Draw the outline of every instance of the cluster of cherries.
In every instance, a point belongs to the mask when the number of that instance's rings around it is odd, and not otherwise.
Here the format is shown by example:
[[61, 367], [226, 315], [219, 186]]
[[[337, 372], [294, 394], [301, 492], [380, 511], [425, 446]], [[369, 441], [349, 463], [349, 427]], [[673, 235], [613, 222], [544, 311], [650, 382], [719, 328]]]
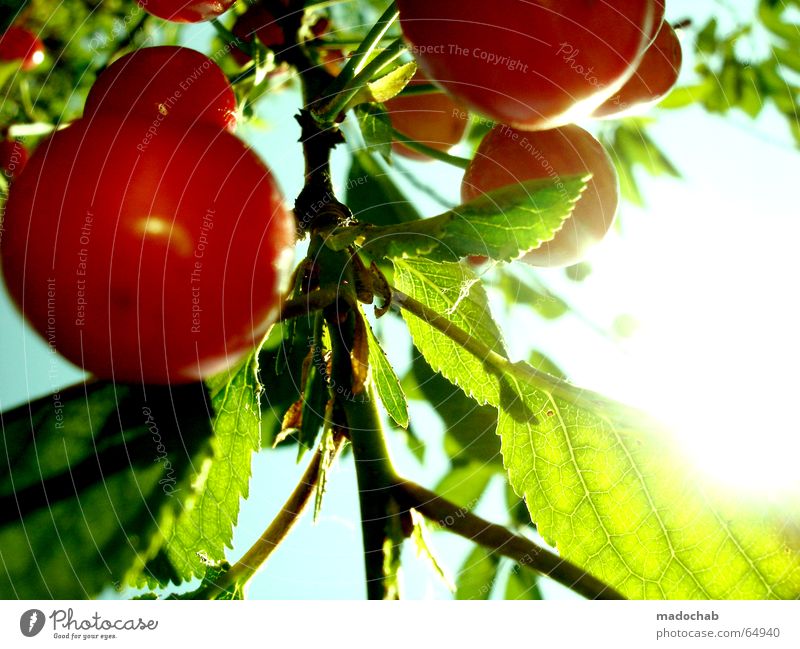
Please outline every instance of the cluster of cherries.
[[[664, 97], [677, 82], [682, 62], [682, 50], [674, 29], [664, 18], [664, 0], [636, 0], [537, 2], [460, 0], [397, 0], [403, 33], [423, 73], [414, 82], [425, 83], [428, 78], [447, 93], [413, 95], [393, 99], [386, 104], [395, 128], [410, 138], [444, 151], [461, 140], [467, 126], [468, 111], [496, 124], [484, 138], [465, 173], [461, 190], [465, 202], [495, 189], [533, 179], [557, 178], [592, 173], [592, 178], [572, 214], [553, 240], [526, 254], [522, 260], [536, 266], [567, 266], [581, 261], [589, 248], [605, 236], [613, 221], [619, 201], [617, 175], [610, 158], [596, 138], [573, 122], [581, 119], [618, 117], [643, 112]], [[398, 153], [415, 155], [403, 146]]]
[[232, 132], [236, 123], [236, 99], [228, 79], [216, 63], [199, 52], [184, 47], [162, 46], [139, 49], [115, 61], [99, 75], [86, 100], [83, 117], [41, 142], [11, 187], [5, 211], [1, 262], [8, 290], [30, 323], [55, 350], [96, 376], [129, 382], [178, 383], [205, 379], [230, 367], [253, 349], [276, 319], [285, 277], [293, 258], [295, 223], [267, 166]]
[[[8, 290], [27, 318], [55, 350], [96, 376], [131, 382], [174, 383], [204, 379], [233, 365], [252, 349], [277, 317], [282, 278], [293, 256], [294, 222], [266, 165], [233, 134], [237, 115], [235, 95], [220, 66], [203, 54], [183, 47], [160, 46], [139, 49], [118, 59], [99, 75], [87, 98], [83, 117], [41, 142], [22, 174], [15, 173], [5, 211], [1, 262]], [[497, 0], [489, 6], [476, 0], [397, 0], [403, 32], [421, 70], [411, 86], [434, 82], [442, 91], [403, 95], [385, 104], [395, 129], [411, 139], [444, 152], [462, 139], [470, 112], [495, 124], [481, 143], [463, 178], [462, 197], [466, 201], [499, 188], [532, 179], [592, 174], [588, 187], [556, 238], [523, 258], [531, 264], [549, 266], [576, 263], [609, 229], [618, 203], [618, 179], [606, 151], [590, 133], [572, 123], [578, 118], [615, 116], [656, 103], [676, 83], [682, 54], [675, 32], [664, 20], [664, 4], [658, 0], [627, 0], [550, 3]], [[190, 22], [211, 19], [228, 9], [235, 0], [139, 0], [146, 11], [168, 20]], [[257, 38], [270, 49], [283, 45], [284, 34], [261, 5], [252, 5], [236, 22], [232, 32], [245, 44]], [[23, 67], [42, 60], [42, 43], [20, 46], [13, 27], [0, 39], [0, 58], [19, 58]], [[231, 53], [241, 65], [249, 64], [249, 53], [235, 48]], [[420, 158], [419, 153], [397, 144], [397, 153]], [[327, 32], [326, 21], [312, 28], [314, 38]]]

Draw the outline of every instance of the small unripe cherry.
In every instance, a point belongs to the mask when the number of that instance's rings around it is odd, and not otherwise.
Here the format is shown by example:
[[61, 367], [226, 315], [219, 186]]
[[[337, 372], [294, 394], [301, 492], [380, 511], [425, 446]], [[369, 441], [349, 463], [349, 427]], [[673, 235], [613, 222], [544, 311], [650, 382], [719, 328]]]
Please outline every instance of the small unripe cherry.
[[467, 202], [493, 190], [535, 179], [549, 179], [556, 185], [568, 177], [592, 174], [585, 191], [575, 205], [572, 213], [552, 240], [525, 254], [522, 260], [534, 266], [551, 267], [568, 266], [583, 260], [588, 249], [603, 239], [612, 225], [619, 201], [618, 178], [612, 162], [600, 142], [588, 132], [574, 124], [546, 131], [530, 132], [520, 131], [504, 125], [498, 125], [493, 128], [482, 141], [466, 171], [462, 184], [462, 199]]
[[[393, 127], [398, 131], [411, 139], [443, 152], [447, 151], [461, 140], [467, 127], [467, 112], [442, 91], [431, 93], [396, 97], [386, 102], [385, 106]], [[401, 143], [396, 142], [393, 146], [395, 152], [406, 157], [422, 161], [432, 161], [429, 156], [411, 149]], [[419, 71], [407, 86], [411, 87], [431, 84]]]
[[21, 61], [21, 69], [27, 71], [36, 67], [44, 61], [45, 55], [44, 43], [31, 31], [22, 27], [10, 26], [0, 37], [0, 61]]

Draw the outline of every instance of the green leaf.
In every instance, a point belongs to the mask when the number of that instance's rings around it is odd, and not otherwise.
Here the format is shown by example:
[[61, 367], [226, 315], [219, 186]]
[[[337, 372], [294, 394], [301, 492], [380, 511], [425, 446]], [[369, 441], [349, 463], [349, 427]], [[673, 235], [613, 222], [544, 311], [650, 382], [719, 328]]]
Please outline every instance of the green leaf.
[[680, 178], [680, 173], [666, 155], [649, 136], [644, 127], [624, 124], [617, 129], [614, 148], [621, 151], [632, 163], [640, 165], [651, 175], [655, 176], [664, 175]]
[[459, 573], [456, 582], [456, 600], [489, 600], [497, 577], [499, 559], [491, 551], [481, 546], [476, 546], [468, 556]]
[[612, 328], [615, 335], [621, 338], [630, 338], [636, 333], [640, 326], [638, 320], [632, 314], [621, 314], [615, 318], [612, 324]]
[[468, 462], [452, 466], [433, 490], [443, 498], [467, 510], [474, 510], [487, 488], [491, 480], [497, 473], [496, 467], [489, 464], [483, 464], [476, 462]]
[[567, 379], [566, 375], [562, 369], [558, 366], [547, 356], [538, 350], [535, 350], [531, 352], [528, 363], [534, 368], [540, 371], [560, 379]]
[[657, 106], [663, 109], [681, 109], [695, 103], [702, 102], [704, 98], [714, 86], [706, 82], [702, 82], [697, 84], [675, 88]]
[[519, 527], [536, 529], [532, 522], [530, 515], [524, 501], [514, 491], [510, 484], [506, 483], [505, 495], [506, 507], [511, 521], [514, 526]]
[[415, 348], [412, 364], [412, 373], [422, 395], [436, 411], [443, 421], [445, 429], [445, 452], [456, 463], [475, 463], [496, 471], [503, 471], [499, 437], [496, 435], [497, 419], [496, 409], [490, 406], [481, 406], [465, 395], [463, 391], [432, 369]]
[[572, 281], [580, 283], [584, 281], [591, 275], [593, 269], [590, 263], [586, 262], [580, 262], [571, 266], [570, 266], [565, 269], [565, 276]]
[[248, 496], [252, 456], [260, 447], [260, 402], [261, 386], [257, 378], [258, 365], [255, 354], [251, 356], [236, 369], [216, 380], [211, 387], [212, 404], [216, 413], [213, 424], [214, 432], [214, 454], [201, 490], [193, 508], [182, 516], [166, 547], [166, 553], [177, 575], [183, 579], [203, 576], [209, 563], [218, 563], [225, 560], [225, 548], [230, 547], [234, 526], [237, 521], [241, 498]]
[[764, 508], [751, 510], [704, 485], [688, 461], [676, 450], [674, 440], [656, 423], [638, 411], [545, 374], [526, 364], [507, 361], [481, 292], [474, 293], [462, 266], [415, 260], [397, 260], [395, 277], [399, 288], [471, 335], [474, 350], [479, 340], [488, 348], [483, 359], [474, 357], [422, 319], [404, 311], [414, 341], [432, 367], [479, 400], [499, 409], [498, 431], [510, 484], [525, 501], [539, 533], [564, 556], [631, 598], [797, 598], [800, 594], [800, 548], [787, 530], [785, 519]]
[[373, 380], [379, 397], [387, 412], [397, 424], [403, 428], [407, 428], [409, 424], [408, 408], [407, 401], [399, 380], [394, 370], [375, 336], [371, 326], [367, 323], [369, 351], [369, 362]]
[[520, 403], [501, 406], [498, 427], [510, 481], [518, 494], [524, 497], [539, 533], [563, 555], [631, 598], [665, 599], [796, 598], [800, 595], [800, 555], [787, 536], [783, 520], [755, 510], [750, 512], [740, 504], [705, 487], [688, 462], [676, 452], [673, 441], [642, 414], [576, 388], [548, 391], [521, 377], [517, 383]]
[[740, 70], [740, 90], [741, 92], [738, 107], [752, 119], [755, 119], [760, 114], [764, 107], [764, 98], [763, 91], [759, 85], [759, 80], [757, 72], [751, 67], [747, 66]]
[[710, 55], [714, 54], [717, 50], [718, 46], [717, 30], [718, 24], [716, 18], [712, 18], [700, 31], [697, 36], [695, 44], [697, 51], [703, 54]]
[[159, 551], [182, 509], [191, 504], [192, 485], [205, 458], [209, 455], [211, 430], [207, 394], [201, 383], [185, 386], [139, 386], [94, 382], [64, 390], [1, 415], [4, 460], [0, 475], [0, 560], [0, 597], [34, 599], [42, 598], [79, 599], [97, 595], [106, 587], [121, 589], [139, 580], [146, 563]]
[[[302, 383], [303, 365], [309, 351], [309, 340], [314, 334], [315, 317], [301, 317], [286, 323], [279, 323], [274, 327], [259, 356], [259, 376], [264, 388], [261, 397], [261, 407], [262, 417], [261, 426], [262, 448], [273, 448], [277, 438], [282, 429], [284, 415], [301, 397], [300, 390]], [[299, 441], [296, 435], [287, 438], [295, 441]]]
[[510, 261], [552, 239], [569, 216], [586, 185], [586, 178], [570, 178], [555, 184], [550, 180], [532, 180], [498, 189], [436, 217], [393, 226], [376, 227], [368, 224], [344, 228], [340, 234], [334, 233], [329, 240], [329, 245], [335, 249], [352, 244], [354, 228], [362, 248], [372, 256], [393, 258], [435, 253], [438, 259], [449, 261], [472, 255], [482, 255], [501, 261]]
[[775, 57], [779, 63], [789, 68], [795, 72], [800, 74], [800, 54], [795, 50], [778, 47], [776, 46], [772, 50]]
[[543, 599], [539, 586], [539, 578], [536, 573], [517, 564], [515, 564], [510, 571], [506, 588], [505, 600], [541, 600]]
[[[221, 592], [217, 585], [219, 578], [225, 573], [230, 570], [231, 567], [227, 560], [219, 563], [210, 562], [207, 568], [200, 585], [197, 589], [184, 593], [178, 593], [169, 595], [164, 599], [171, 600], [185, 600], [206, 599], [221, 600], [226, 601], [245, 600], [243, 588], [240, 584], [236, 583]], [[156, 595], [144, 599], [157, 599]]]
[[411, 540], [414, 545], [417, 557], [424, 559], [436, 576], [445, 586], [450, 592], [455, 592], [456, 588], [447, 572], [437, 557], [429, 537], [427, 522], [425, 518], [415, 510], [411, 509], [410, 514], [413, 525]]
[[495, 190], [453, 210], [453, 219], [445, 228], [443, 245], [460, 257], [472, 254], [481, 254], [500, 261], [510, 261], [552, 239], [570, 215], [586, 186], [589, 178], [570, 178], [559, 182], [554, 186], [551, 180], [528, 181]]
[[366, 85], [369, 95], [363, 100], [366, 101], [380, 103], [386, 102], [399, 94], [414, 76], [417, 70], [416, 63], [410, 62], [399, 66], [387, 74], [374, 81], [370, 81]]
[[384, 108], [369, 104], [356, 107], [355, 112], [356, 118], [367, 148], [372, 152], [380, 154], [383, 158], [388, 160], [391, 154], [392, 146], [392, 124]]
[[[399, 290], [417, 299], [498, 353], [504, 354], [505, 350], [500, 332], [491, 315], [485, 291], [478, 278], [466, 262], [455, 263], [439, 262], [426, 259], [395, 259], [394, 264], [396, 285]], [[496, 376], [488, 375], [483, 359], [478, 359], [449, 338], [415, 316], [402, 312], [415, 344], [431, 367], [457, 385], [468, 395], [481, 404], [499, 402], [500, 382]]]
[[800, 44], [800, 26], [796, 23], [794, 23], [784, 20], [784, 11], [793, 3], [795, 11], [798, 7], [798, 3], [791, 0], [787, 2], [782, 0], [760, 0], [758, 8], [758, 14], [759, 18], [765, 27], [774, 34], [784, 39], [796, 47]]

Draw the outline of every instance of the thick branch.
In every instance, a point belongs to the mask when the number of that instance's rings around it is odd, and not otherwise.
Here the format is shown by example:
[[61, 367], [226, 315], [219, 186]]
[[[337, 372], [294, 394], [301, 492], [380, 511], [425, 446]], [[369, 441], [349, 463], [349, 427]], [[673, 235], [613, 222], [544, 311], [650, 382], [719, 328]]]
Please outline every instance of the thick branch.
[[538, 546], [526, 538], [515, 534], [504, 527], [489, 522], [473, 514], [469, 511], [412, 482], [403, 482], [396, 487], [396, 498], [403, 506], [414, 509], [442, 527], [511, 559], [552, 579], [589, 599], [625, 599], [620, 593], [573, 564]]
[[333, 307], [328, 310], [327, 317], [333, 352], [332, 379], [331, 386], [344, 413], [353, 450], [359, 491], [367, 591], [368, 599], [384, 599], [387, 593], [384, 569], [384, 551], [389, 532], [392, 493], [397, 479], [390, 460], [374, 392], [370, 383], [365, 391], [358, 393], [353, 389], [353, 371], [351, 351], [355, 348], [355, 318], [362, 318], [360, 312], [349, 304], [339, 303], [343, 310]]

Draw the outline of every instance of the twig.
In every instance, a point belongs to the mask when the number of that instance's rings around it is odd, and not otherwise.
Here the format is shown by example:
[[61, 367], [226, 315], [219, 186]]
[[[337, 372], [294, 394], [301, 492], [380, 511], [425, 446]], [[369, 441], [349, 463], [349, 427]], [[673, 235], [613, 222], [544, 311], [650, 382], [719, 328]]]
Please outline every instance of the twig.
[[430, 520], [448, 530], [496, 552], [540, 573], [590, 599], [625, 599], [622, 595], [608, 585], [566, 560], [499, 525], [491, 523], [473, 514], [467, 510], [412, 482], [403, 482], [396, 486], [396, 499], [403, 505], [416, 510]]
[[[200, 593], [198, 597], [212, 596], [235, 585], [241, 586], [251, 579], [259, 569], [269, 558], [274, 551], [288, 535], [307, 507], [319, 482], [324, 450], [320, 448], [315, 453], [314, 457], [296, 487], [283, 506], [281, 510], [253, 546], [227, 571]], [[334, 449], [331, 455], [331, 461], [336, 458], [343, 445], [344, 436], [334, 432]]]
[[338, 291], [334, 288], [327, 288], [317, 290], [297, 298], [287, 299], [282, 305], [278, 320], [284, 321], [310, 314], [325, 308], [335, 301], [338, 296]]
[[514, 363], [446, 318], [420, 302], [391, 286], [393, 305], [416, 316], [448, 337], [465, 350], [496, 371], [510, 375], [579, 406], [595, 409], [608, 401], [588, 390], [578, 390], [567, 381], [550, 375], [524, 363]]

